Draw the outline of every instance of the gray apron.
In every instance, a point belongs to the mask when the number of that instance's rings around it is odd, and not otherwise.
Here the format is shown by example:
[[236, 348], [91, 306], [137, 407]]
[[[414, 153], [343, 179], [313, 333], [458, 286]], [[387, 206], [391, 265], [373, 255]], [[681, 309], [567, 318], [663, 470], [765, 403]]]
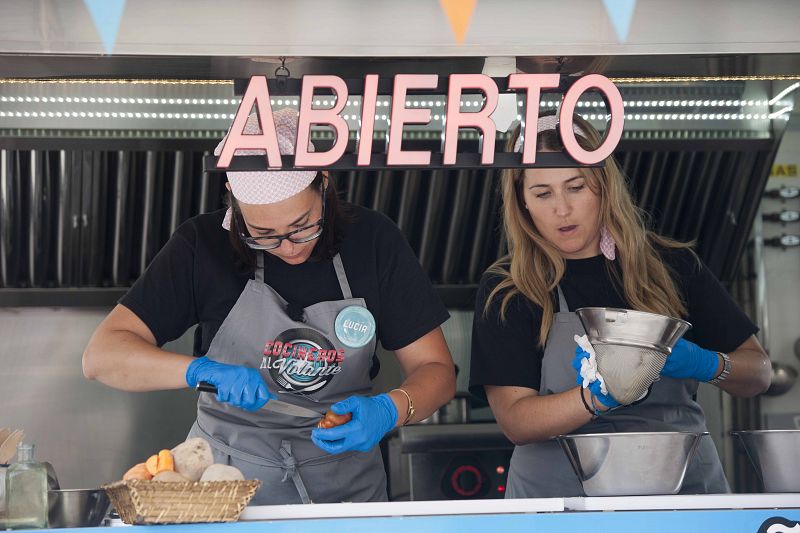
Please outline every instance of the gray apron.
[[[702, 408], [692, 399], [698, 388], [698, 381], [687, 379], [675, 379], [662, 376], [652, 387], [650, 394], [644, 401], [612, 412], [577, 429], [572, 433], [597, 433], [651, 431], [678, 431], [707, 432]], [[510, 464], [506, 498], [553, 497], [576, 497], [585, 495], [579, 481], [563, 451], [554, 439], [515, 447]], [[576, 372], [572, 366], [576, 345], [573, 335], [584, 335], [585, 331], [577, 315], [570, 311], [559, 285], [558, 289], [559, 310], [556, 314], [547, 339], [542, 365], [540, 395], [559, 393], [576, 387]], [[710, 437], [703, 437], [688, 468], [681, 491], [682, 494], [721, 493], [730, 492], [714, 443]]]
[[[259, 252], [255, 276], [247, 284], [213, 339], [207, 354], [208, 359], [259, 369], [270, 390], [282, 400], [322, 412], [332, 404], [354, 394], [368, 394], [371, 389], [370, 371], [376, 346], [375, 335], [364, 347], [352, 348], [341, 343], [336, 334], [334, 323], [339, 312], [349, 306], [367, 306], [364, 298], [353, 298], [340, 256], [336, 255], [332, 261], [343, 296], [343, 300], [320, 302], [303, 309], [301, 320], [295, 320], [286, 313], [288, 303], [264, 281], [264, 258]], [[331, 455], [317, 448], [309, 438], [319, 419], [299, 418], [263, 410], [252, 413], [216, 400], [215, 395], [206, 393], [199, 397], [197, 419], [188, 437], [203, 437], [210, 443], [217, 463], [230, 464], [240, 469], [247, 479], [261, 479], [262, 485], [250, 504], [331, 503], [345, 501], [387, 501], [386, 478], [380, 451], [377, 446], [368, 452], [349, 452]]]

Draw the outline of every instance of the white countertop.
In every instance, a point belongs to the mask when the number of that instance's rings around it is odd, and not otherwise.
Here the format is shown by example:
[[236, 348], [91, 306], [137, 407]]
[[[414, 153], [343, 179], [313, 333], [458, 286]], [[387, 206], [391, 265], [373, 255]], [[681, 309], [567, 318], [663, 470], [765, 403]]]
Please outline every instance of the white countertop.
[[800, 494], [789, 493], [785, 494], [744, 494], [688, 495], [563, 498], [534, 499], [435, 501], [357, 503], [255, 506], [246, 507], [239, 521], [303, 519], [378, 517], [470, 515], [491, 514], [518, 514], [593, 511], [723, 510], [742, 509], [768, 509], [779, 508], [800, 509]]

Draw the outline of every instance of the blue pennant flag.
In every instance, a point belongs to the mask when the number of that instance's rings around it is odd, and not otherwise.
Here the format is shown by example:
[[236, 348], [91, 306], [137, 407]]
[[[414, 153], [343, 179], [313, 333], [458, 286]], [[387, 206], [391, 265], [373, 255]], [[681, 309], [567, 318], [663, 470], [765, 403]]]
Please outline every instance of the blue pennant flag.
[[627, 39], [631, 23], [637, 0], [603, 0], [604, 6], [613, 25], [619, 41], [624, 43]]
[[103, 43], [106, 53], [111, 54], [113, 50], [124, 9], [127, 0], [83, 0], [92, 17], [94, 23]]

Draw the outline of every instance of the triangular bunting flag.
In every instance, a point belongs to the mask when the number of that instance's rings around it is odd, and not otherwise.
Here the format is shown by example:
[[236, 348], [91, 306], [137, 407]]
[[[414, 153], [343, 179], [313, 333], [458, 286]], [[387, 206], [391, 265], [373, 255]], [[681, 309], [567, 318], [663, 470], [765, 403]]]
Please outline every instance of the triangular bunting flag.
[[624, 43], [627, 39], [631, 23], [637, 0], [603, 0], [604, 6], [613, 25], [619, 41]]
[[473, 13], [478, 0], [439, 0], [448, 19], [457, 42], [462, 44], [465, 39], [467, 30]]
[[106, 53], [111, 54], [113, 50], [124, 9], [127, 0], [83, 0], [91, 15], [96, 28], [101, 37]]

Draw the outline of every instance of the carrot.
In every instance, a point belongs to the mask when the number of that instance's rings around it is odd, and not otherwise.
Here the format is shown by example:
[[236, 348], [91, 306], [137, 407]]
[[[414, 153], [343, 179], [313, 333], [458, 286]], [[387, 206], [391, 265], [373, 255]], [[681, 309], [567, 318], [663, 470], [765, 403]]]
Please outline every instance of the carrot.
[[155, 476], [158, 472], [158, 455], [152, 455], [145, 461], [145, 466], [147, 470], [151, 476]]
[[330, 410], [325, 413], [325, 417], [319, 422], [317, 426], [318, 428], [329, 429], [337, 426], [342, 425], [348, 422], [352, 419], [352, 413], [346, 413], [342, 415], [337, 414]]
[[158, 452], [157, 470], [156, 474], [166, 471], [174, 471], [174, 461], [172, 456], [170, 450], [164, 449]]

